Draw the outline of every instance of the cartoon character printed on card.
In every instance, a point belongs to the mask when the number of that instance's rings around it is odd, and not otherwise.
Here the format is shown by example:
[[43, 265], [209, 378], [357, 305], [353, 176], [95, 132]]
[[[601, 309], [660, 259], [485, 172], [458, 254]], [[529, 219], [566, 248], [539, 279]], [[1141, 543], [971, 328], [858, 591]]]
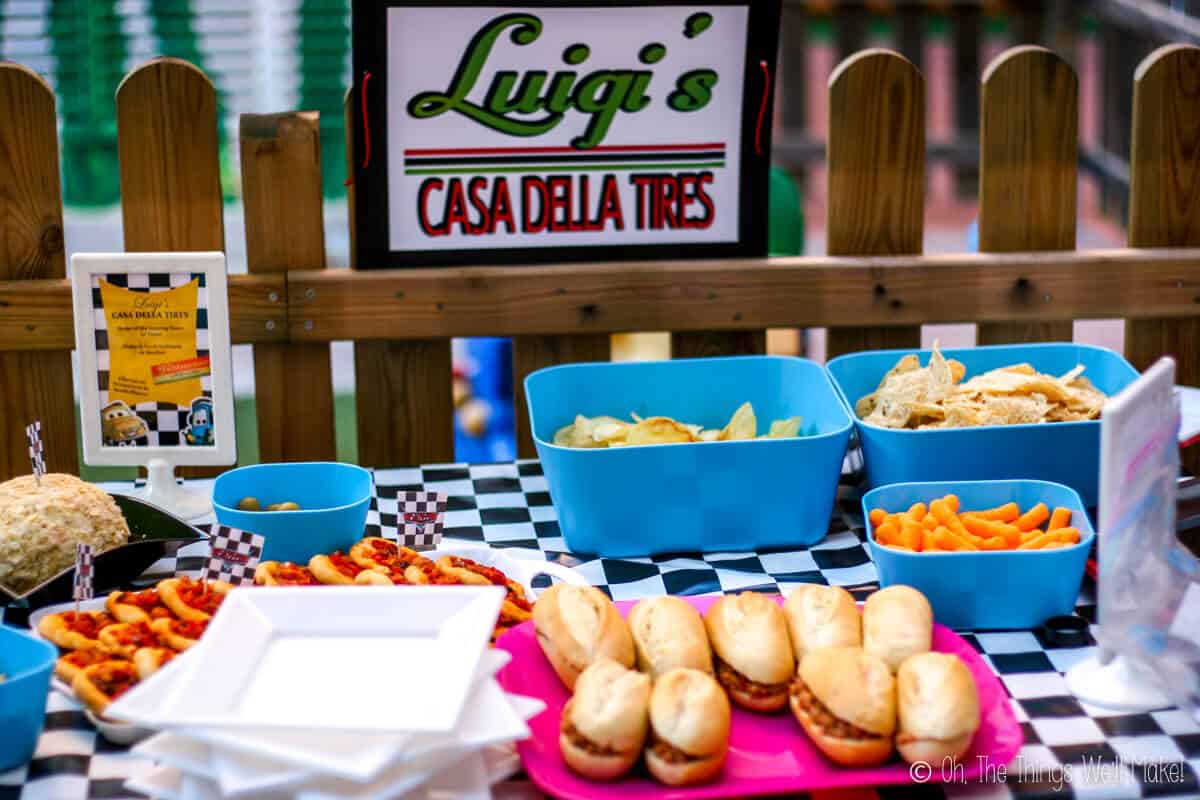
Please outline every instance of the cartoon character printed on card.
[[144, 420], [140, 417], [124, 401], [118, 400], [105, 405], [101, 410], [101, 423], [103, 444], [107, 446], [135, 446], [138, 440], [146, 437], [148, 433], [148, 428]]
[[193, 446], [214, 446], [213, 411], [212, 399], [205, 397], [198, 397], [192, 400], [188, 417], [188, 426], [184, 431], [184, 436], [187, 443]]

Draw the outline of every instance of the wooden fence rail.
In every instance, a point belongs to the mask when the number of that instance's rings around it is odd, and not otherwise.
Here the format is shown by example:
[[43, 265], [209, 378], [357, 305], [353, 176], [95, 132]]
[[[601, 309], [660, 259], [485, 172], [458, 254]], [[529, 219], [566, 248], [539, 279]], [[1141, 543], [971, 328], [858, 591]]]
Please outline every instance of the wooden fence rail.
[[[1066, 62], [1043, 48], [1017, 47], [1002, 54], [984, 71], [981, 112], [980, 254], [925, 256], [922, 252], [925, 151], [924, 79], [913, 65], [892, 51], [866, 50], [845, 60], [831, 75], [827, 221], [828, 257], [389, 270], [325, 270], [318, 117], [312, 112], [243, 116], [240, 134], [249, 274], [230, 277], [232, 341], [254, 344], [260, 448], [264, 460], [334, 458], [336, 445], [328, 342], [354, 340], [360, 462], [381, 466], [452, 460], [451, 336], [513, 336], [520, 453], [533, 453], [519, 388], [524, 375], [547, 364], [608, 358], [611, 332], [671, 330], [675, 356], [763, 352], [767, 327], [827, 326], [833, 353], [869, 347], [915, 347], [922, 323], [980, 322], [980, 342], [1070, 338], [1070, 320], [1113, 317], [1129, 319], [1125, 350], [1139, 368], [1165, 352], [1176, 355], [1182, 383], [1200, 384], [1200, 47], [1171, 45], [1148, 56], [1134, 76], [1130, 250], [1075, 251], [1076, 79]], [[0, 66], [0, 479], [29, 469], [21, 426], [35, 418], [45, 420], [51, 469], [77, 471], [70, 351], [73, 346], [71, 303], [65, 272], [53, 94], [39, 77], [16, 64]], [[210, 250], [224, 247], [214, 91], [209, 79], [187, 62], [159, 58], [131, 71], [116, 92], [125, 246], [130, 250]]]

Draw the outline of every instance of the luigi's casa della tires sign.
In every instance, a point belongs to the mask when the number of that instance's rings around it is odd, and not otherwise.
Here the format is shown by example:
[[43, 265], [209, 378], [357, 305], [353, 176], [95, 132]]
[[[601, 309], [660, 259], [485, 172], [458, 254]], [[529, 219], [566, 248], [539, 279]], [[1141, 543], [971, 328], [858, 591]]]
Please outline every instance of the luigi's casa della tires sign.
[[779, 0], [690, 4], [538, 3], [509, 7], [452, 2], [435, 5], [355, 0], [353, 112], [358, 263], [363, 267], [765, 255], [771, 120]]

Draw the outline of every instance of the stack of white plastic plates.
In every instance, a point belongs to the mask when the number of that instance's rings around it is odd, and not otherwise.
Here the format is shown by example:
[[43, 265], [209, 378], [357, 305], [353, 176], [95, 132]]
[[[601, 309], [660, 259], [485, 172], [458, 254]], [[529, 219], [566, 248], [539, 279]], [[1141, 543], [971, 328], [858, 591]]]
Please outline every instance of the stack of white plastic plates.
[[517, 768], [509, 744], [530, 735], [526, 721], [545, 709], [540, 700], [505, 694], [494, 677], [509, 655], [487, 647], [504, 595], [503, 587], [448, 587], [310, 587], [233, 591], [210, 623], [201, 643], [111, 704], [105, 715], [160, 732], [135, 749], [161, 766], [128, 782], [128, 788], [162, 798], [258, 798], [293, 797], [314, 800], [412, 797], [467, 798], [490, 797], [489, 786]]

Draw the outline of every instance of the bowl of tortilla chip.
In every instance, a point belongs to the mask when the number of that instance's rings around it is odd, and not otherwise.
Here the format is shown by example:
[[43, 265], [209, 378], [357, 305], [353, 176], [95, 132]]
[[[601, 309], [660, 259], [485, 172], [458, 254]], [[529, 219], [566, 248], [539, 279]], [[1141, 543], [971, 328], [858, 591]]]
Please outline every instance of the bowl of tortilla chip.
[[1100, 412], [1106, 398], [1124, 389], [1139, 374], [1120, 354], [1104, 348], [1070, 343], [1052, 343], [951, 349], [871, 351], [837, 357], [826, 368], [856, 423], [869, 488], [895, 483], [964, 480], [1036, 479], [1064, 484], [1076, 490], [1089, 507], [1097, 501], [1100, 443]]

